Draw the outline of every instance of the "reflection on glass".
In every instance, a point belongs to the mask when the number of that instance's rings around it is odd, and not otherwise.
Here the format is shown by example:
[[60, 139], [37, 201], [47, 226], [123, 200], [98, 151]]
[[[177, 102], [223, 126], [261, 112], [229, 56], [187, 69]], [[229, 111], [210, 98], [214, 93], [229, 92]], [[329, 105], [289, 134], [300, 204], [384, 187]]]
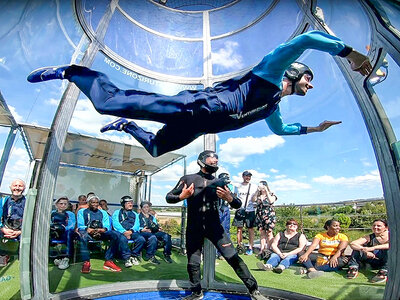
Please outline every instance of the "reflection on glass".
[[372, 1], [374, 6], [379, 12], [379, 17], [383, 19], [387, 25], [390, 25], [394, 27], [399, 31], [400, 31], [400, 5], [398, 1], [390, 0], [389, 1], [375, 0], [376, 1]]
[[[300, 19], [300, 12], [297, 4], [293, 1], [279, 1], [272, 11], [257, 23], [243, 31], [227, 37], [212, 40], [212, 53], [213, 75], [222, 75], [227, 73], [239, 71], [259, 63], [265, 55], [271, 51], [275, 46], [284, 42], [288, 39], [295, 29]], [[279, 24], [279, 30], [265, 30], [271, 24]], [[286, 18], [281, 18], [283, 14]], [[260, 37], [255, 39], [254, 37]]]
[[341, 38], [345, 43], [350, 45], [359, 51], [366, 54], [367, 53], [366, 46], [370, 44], [370, 37], [371, 35], [369, 21], [367, 16], [363, 8], [358, 1], [340, 1], [318, 0], [314, 14], [321, 22], [325, 24], [333, 31], [335, 35]]
[[381, 67], [377, 70], [377, 74], [371, 79], [372, 81], [373, 88], [379, 99], [385, 111], [385, 113], [388, 118], [394, 132], [397, 138], [397, 140], [400, 135], [400, 98], [393, 96], [393, 86], [397, 86], [398, 79], [400, 76], [400, 68], [392, 58], [389, 54], [384, 59]]

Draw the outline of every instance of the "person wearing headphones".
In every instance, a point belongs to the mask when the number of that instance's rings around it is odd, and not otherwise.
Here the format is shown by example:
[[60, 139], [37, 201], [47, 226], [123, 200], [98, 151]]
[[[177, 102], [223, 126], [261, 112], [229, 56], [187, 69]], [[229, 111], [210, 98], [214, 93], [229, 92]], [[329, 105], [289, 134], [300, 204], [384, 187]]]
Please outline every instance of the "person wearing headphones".
[[129, 196], [123, 196], [120, 202], [122, 208], [114, 211], [112, 218], [114, 229], [123, 235], [122, 238], [123, 243], [127, 245], [129, 240], [133, 240], [133, 246], [131, 252], [131, 256], [130, 260], [133, 265], [139, 265], [141, 261], [142, 249], [145, 248], [146, 252], [146, 258], [144, 259], [154, 264], [159, 264], [154, 255], [157, 248], [157, 238], [142, 232], [140, 225], [139, 214], [132, 209], [134, 208], [133, 199]]

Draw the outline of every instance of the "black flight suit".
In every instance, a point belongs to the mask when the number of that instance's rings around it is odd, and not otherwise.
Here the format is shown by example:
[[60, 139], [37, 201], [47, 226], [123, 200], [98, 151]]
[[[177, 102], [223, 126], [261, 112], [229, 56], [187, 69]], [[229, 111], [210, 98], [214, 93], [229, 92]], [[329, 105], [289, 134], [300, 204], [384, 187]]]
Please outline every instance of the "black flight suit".
[[[200, 171], [196, 174], [186, 175], [181, 178], [175, 188], [167, 194], [166, 199], [168, 203], [176, 203], [180, 201], [179, 196], [185, 184], [189, 187], [194, 182], [194, 194], [187, 199], [188, 216], [187, 220], [186, 243], [188, 262], [187, 268], [192, 292], [197, 293], [201, 292], [200, 278], [200, 274], [201, 253], [204, 242], [204, 238], [208, 238], [215, 246], [247, 287], [250, 293], [259, 288], [257, 282], [250, 272], [247, 266], [239, 256], [235, 248], [220, 223], [218, 209], [219, 200], [216, 194], [216, 189], [215, 184], [218, 180], [213, 176]], [[241, 208], [241, 200], [232, 194], [234, 199], [230, 204], [232, 208]]]

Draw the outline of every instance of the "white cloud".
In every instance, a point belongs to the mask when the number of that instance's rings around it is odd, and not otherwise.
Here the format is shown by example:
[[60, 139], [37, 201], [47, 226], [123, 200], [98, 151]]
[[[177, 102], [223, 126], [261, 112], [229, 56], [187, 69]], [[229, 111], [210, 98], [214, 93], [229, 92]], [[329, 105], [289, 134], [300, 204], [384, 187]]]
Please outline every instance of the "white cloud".
[[45, 100], [45, 104], [52, 106], [58, 106], [60, 102], [60, 99], [50, 98], [52, 99]]
[[311, 185], [309, 184], [296, 181], [297, 180], [286, 178], [288, 179], [281, 179], [269, 182], [270, 187], [272, 191], [289, 191], [300, 190], [311, 189]]
[[[235, 166], [238, 166], [240, 162], [244, 161], [246, 157], [255, 154], [262, 154], [269, 150], [283, 145], [285, 141], [281, 136], [273, 135], [268, 135], [270, 136], [256, 138], [251, 136], [246, 137], [234, 138], [229, 138], [226, 143], [220, 145], [220, 151], [219, 155], [222, 162], [228, 162]], [[251, 147], [248, 146], [251, 145]]]
[[220, 65], [228, 69], [234, 67], [236, 68], [234, 69], [240, 69], [244, 67], [243, 63], [242, 56], [237, 53], [236, 50], [237, 49], [239, 45], [237, 42], [228, 41], [224, 43], [224, 47], [218, 50], [218, 52], [213, 52], [212, 55], [212, 60], [213, 64]]
[[15, 107], [9, 105], [9, 107], [8, 105], [10, 111], [17, 123], [21, 122], [23, 121], [23, 117], [17, 113], [16, 109], [15, 108]]
[[326, 175], [314, 178], [313, 179], [314, 182], [330, 185], [337, 185], [350, 187], [361, 186], [368, 186], [378, 184], [381, 182], [379, 172], [378, 170], [374, 170], [376, 171], [372, 171], [367, 174], [353, 177], [343, 177], [335, 178], [329, 175]]
[[285, 175], [279, 175], [275, 176], [275, 179], [282, 179], [288, 177]]
[[[8, 161], [4, 175], [1, 187], [1, 191], [8, 193], [9, 191], [9, 187], [11, 183], [14, 179], [19, 178], [27, 181], [27, 177], [29, 169], [29, 159], [26, 150], [27, 149], [15, 147], [13, 148]], [[3, 150], [2, 148], [1, 152], [2, 154]]]
[[270, 171], [272, 173], [278, 173], [279, 171], [275, 169], [271, 168]]

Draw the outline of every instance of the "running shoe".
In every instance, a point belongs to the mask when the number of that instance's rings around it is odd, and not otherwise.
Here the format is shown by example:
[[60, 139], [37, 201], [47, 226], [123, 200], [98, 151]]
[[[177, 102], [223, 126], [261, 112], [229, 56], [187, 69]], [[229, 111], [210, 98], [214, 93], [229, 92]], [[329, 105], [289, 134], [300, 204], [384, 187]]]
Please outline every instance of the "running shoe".
[[62, 261], [59, 262], [58, 267], [60, 270], [64, 270], [68, 268], [69, 266], [69, 258], [67, 257], [64, 258], [60, 260]]
[[372, 278], [371, 278], [370, 282], [373, 283], [382, 283], [387, 281], [387, 271], [385, 270], [379, 270], [377, 274]]
[[355, 279], [358, 275], [358, 269], [355, 267], [350, 267], [347, 273], [346, 278], [349, 279]]
[[256, 266], [257, 264], [257, 266], [260, 270], [271, 271], [273, 268], [271, 264], [264, 264], [264, 263], [260, 261], [258, 262], [257, 262]]
[[156, 258], [154, 255], [152, 258], [151, 256], [148, 260], [148, 262], [153, 263], [151, 264], [159, 265], [160, 263]]
[[251, 299], [254, 300], [266, 300], [270, 299], [266, 297], [261, 294], [259, 290], [256, 290], [250, 293], [250, 295]]
[[32, 83], [40, 82], [57, 79], [64, 79], [65, 70], [69, 67], [69, 65], [65, 65], [63, 66], [43, 67], [35, 70], [30, 73], [27, 78], [28, 81]]
[[132, 256], [131, 258], [130, 256], [130, 261], [131, 261], [133, 265], [139, 265], [140, 264], [140, 260], [136, 257]]
[[103, 126], [100, 130], [101, 133], [103, 133], [107, 131], [112, 130], [122, 131], [124, 128], [129, 122], [129, 121], [123, 118], [119, 118]]
[[91, 265], [89, 261], [85, 261], [82, 266], [81, 273], [90, 273], [91, 269]]
[[277, 267], [273, 268], [273, 272], [279, 274], [281, 274], [284, 270], [286, 268], [282, 265], [278, 265]]
[[116, 265], [113, 261], [109, 260], [107, 262], [106, 260], [103, 266], [103, 270], [104, 269], [110, 270], [116, 272], [121, 272], [122, 270], [121, 268]]
[[245, 253], [245, 255], [249, 255], [249, 256], [253, 255], [253, 250], [252, 249], [248, 249]]
[[164, 258], [164, 260], [168, 263], [173, 263], [173, 261], [169, 255], [165, 255]]

